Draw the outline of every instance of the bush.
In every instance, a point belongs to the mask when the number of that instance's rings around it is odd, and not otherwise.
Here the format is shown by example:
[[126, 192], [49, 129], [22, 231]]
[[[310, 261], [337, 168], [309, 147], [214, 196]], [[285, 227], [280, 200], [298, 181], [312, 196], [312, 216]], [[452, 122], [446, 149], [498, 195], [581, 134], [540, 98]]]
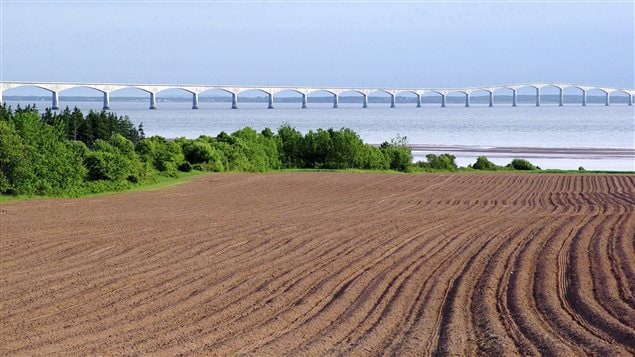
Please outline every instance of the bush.
[[361, 168], [365, 169], [374, 170], [387, 170], [391, 168], [391, 164], [394, 160], [396, 166], [399, 167], [398, 162], [400, 162], [400, 156], [393, 156], [389, 157], [386, 152], [379, 148], [369, 145], [365, 145], [363, 150]]
[[216, 151], [210, 144], [202, 139], [197, 139], [197, 140], [186, 142], [182, 147], [185, 160], [193, 164], [206, 163], [214, 159], [215, 156], [217, 156]]
[[279, 160], [283, 168], [297, 168], [306, 167], [306, 164], [304, 160], [305, 150], [305, 143], [302, 134], [287, 124], [284, 124], [279, 128], [277, 133], [279, 156]]
[[178, 166], [178, 170], [182, 172], [188, 172], [192, 171], [192, 166], [189, 162], [185, 161]]
[[304, 150], [304, 161], [307, 168], [327, 168], [327, 162], [329, 154], [332, 150], [333, 143], [332, 142], [331, 137], [328, 132], [322, 129], [319, 129], [315, 132], [311, 130], [305, 135], [304, 140], [305, 145]]
[[515, 170], [535, 170], [538, 168], [532, 164], [528, 161], [523, 159], [513, 159], [511, 163], [507, 165]]
[[397, 136], [390, 141], [392, 142], [385, 142], [381, 144], [380, 148], [389, 162], [389, 168], [393, 170], [402, 171], [407, 171], [412, 165], [412, 161], [413, 159], [411, 151], [407, 143], [407, 137]]
[[138, 182], [141, 164], [131, 142], [119, 134], [115, 134], [108, 142], [100, 139], [96, 140], [94, 144], [94, 151], [88, 153], [84, 161], [86, 167], [88, 171], [88, 180], [97, 180], [120, 181], [127, 180], [131, 182]]
[[82, 183], [86, 171], [82, 164], [82, 158], [76, 154], [77, 146], [68, 141], [52, 126], [41, 122], [37, 112], [31, 111], [16, 111], [15, 115], [5, 117], [0, 123], [0, 192], [12, 194], [28, 194], [49, 195], [58, 194], [68, 191]]
[[141, 161], [149, 164], [156, 170], [165, 175], [170, 176], [176, 175], [178, 165], [185, 160], [181, 146], [178, 141], [168, 141], [162, 137], [154, 136], [142, 140], [137, 144], [136, 149]]
[[415, 165], [427, 171], [433, 171], [437, 170], [442, 171], [457, 171], [458, 167], [455, 162], [455, 156], [450, 154], [443, 154], [439, 155], [431, 154], [426, 155], [427, 162], [417, 162]]
[[495, 170], [499, 167], [493, 163], [494, 162], [489, 161], [487, 157], [483, 156], [479, 156], [476, 161], [472, 166], [473, 169], [480, 170]]

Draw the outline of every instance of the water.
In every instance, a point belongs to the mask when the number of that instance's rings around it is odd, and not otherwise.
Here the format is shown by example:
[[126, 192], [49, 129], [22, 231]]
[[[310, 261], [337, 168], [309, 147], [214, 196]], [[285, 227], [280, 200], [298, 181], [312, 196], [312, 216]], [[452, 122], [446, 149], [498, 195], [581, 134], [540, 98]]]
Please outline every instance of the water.
[[[258, 131], [266, 127], [275, 129], [286, 122], [302, 132], [319, 128], [335, 128], [348, 127], [357, 132], [365, 142], [378, 144], [399, 135], [406, 136], [411, 144], [499, 147], [588, 148], [618, 148], [635, 149], [635, 107], [618, 104], [607, 107], [600, 105], [581, 106], [572, 104], [561, 107], [551, 104], [536, 107], [528, 104], [514, 108], [505, 103], [491, 108], [476, 104], [468, 109], [459, 105], [442, 108], [435, 106], [426, 106], [418, 108], [405, 104], [392, 109], [385, 104], [370, 104], [368, 109], [362, 109], [359, 104], [340, 103], [339, 109], [332, 109], [329, 103], [309, 103], [309, 109], [299, 109], [299, 103], [276, 103], [276, 110], [266, 110], [267, 103], [240, 103], [240, 110], [229, 110], [229, 103], [217, 103], [201, 102], [199, 111], [190, 109], [191, 104], [186, 102], [158, 102], [159, 110], [148, 110], [148, 102], [124, 102], [112, 101], [110, 109], [120, 115], [126, 115], [136, 124], [143, 123], [146, 135], [158, 135], [170, 138], [181, 137], [195, 138], [200, 135], [217, 135], [220, 131], [231, 132], [249, 125]], [[577, 169], [580, 165], [588, 169], [619, 170], [635, 170], [635, 157], [568, 157], [545, 155], [533, 156], [531, 161], [545, 168]], [[83, 110], [101, 110], [101, 102], [60, 102], [61, 106], [77, 106]], [[472, 163], [477, 155], [466, 150], [454, 153], [460, 165]], [[500, 164], [508, 163], [512, 157], [524, 157], [520, 154], [494, 155], [493, 161]], [[423, 158], [425, 152], [414, 152], [417, 159]], [[51, 102], [37, 103], [39, 108], [47, 107]], [[7, 102], [14, 107], [18, 102]]]

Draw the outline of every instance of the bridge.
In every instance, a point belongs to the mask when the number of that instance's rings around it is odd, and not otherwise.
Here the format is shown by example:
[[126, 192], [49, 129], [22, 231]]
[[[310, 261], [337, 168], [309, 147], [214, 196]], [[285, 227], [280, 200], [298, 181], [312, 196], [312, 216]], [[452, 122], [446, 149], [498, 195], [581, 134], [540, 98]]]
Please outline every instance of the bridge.
[[103, 97], [103, 109], [110, 110], [110, 94], [114, 91], [126, 88], [134, 88], [146, 92], [149, 96], [149, 109], [157, 109], [156, 97], [159, 92], [170, 89], [177, 89], [190, 93], [192, 97], [192, 109], [199, 109], [199, 95], [207, 91], [214, 90], [227, 92], [231, 95], [232, 109], [238, 109], [238, 95], [246, 91], [257, 90], [268, 96], [268, 109], [274, 109], [274, 95], [283, 92], [296, 92], [302, 96], [302, 108], [307, 108], [308, 96], [313, 93], [318, 92], [330, 93], [333, 97], [333, 108], [338, 108], [340, 94], [350, 92], [357, 93], [363, 96], [363, 108], [368, 108], [368, 96], [373, 93], [382, 92], [390, 96], [390, 107], [394, 109], [397, 95], [404, 93], [411, 93], [416, 95], [417, 108], [421, 108], [422, 96], [427, 93], [437, 93], [441, 98], [441, 107], [446, 107], [447, 97], [449, 93], [460, 93], [465, 96], [465, 106], [469, 108], [472, 92], [483, 91], [489, 95], [489, 107], [495, 106], [494, 93], [498, 90], [507, 90], [512, 92], [512, 106], [517, 106], [517, 93], [519, 89], [529, 87], [535, 89], [535, 106], [541, 106], [541, 89], [545, 87], [554, 87], [559, 90], [559, 105], [564, 106], [564, 89], [572, 87], [581, 91], [582, 97], [581, 106], [587, 106], [587, 93], [591, 90], [598, 90], [604, 93], [604, 102], [606, 106], [610, 106], [610, 94], [616, 92], [622, 92], [628, 95], [628, 105], [632, 107], [635, 90], [589, 85], [557, 83], [530, 83], [460, 88], [412, 88], [350, 87], [305, 87], [283, 86], [274, 87], [266, 86], [203, 85], [159, 84], [89, 83], [47, 82], [0, 81], [0, 102], [2, 102], [2, 95], [5, 91], [24, 86], [40, 88], [51, 92], [52, 110], [59, 110], [59, 92], [73, 88], [89, 88], [101, 93]]

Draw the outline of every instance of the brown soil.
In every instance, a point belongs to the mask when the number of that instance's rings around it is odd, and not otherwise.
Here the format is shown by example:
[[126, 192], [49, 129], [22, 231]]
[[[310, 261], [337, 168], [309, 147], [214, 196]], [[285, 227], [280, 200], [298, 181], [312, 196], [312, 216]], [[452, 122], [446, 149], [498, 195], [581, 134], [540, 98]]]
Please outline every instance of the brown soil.
[[61, 354], [352, 355], [581, 355], [629, 355], [635, 352], [635, 175], [433, 174], [418, 175], [324, 173], [285, 173], [277, 174], [223, 174], [203, 176], [190, 183], [162, 190], [112, 195], [85, 199], [62, 199], [20, 202], [1, 205], [0, 273], [0, 354], [39, 355]]

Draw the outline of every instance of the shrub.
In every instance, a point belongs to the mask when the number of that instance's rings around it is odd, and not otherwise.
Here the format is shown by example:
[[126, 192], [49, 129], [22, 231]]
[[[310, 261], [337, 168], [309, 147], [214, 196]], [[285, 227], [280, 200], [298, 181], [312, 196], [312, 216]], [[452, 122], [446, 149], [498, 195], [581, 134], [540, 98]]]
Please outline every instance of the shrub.
[[538, 168], [532, 164], [528, 161], [523, 159], [513, 159], [511, 163], [507, 166], [512, 168], [515, 170], [535, 170]]
[[304, 160], [305, 150], [305, 146], [304, 139], [301, 133], [293, 128], [289, 124], [284, 124], [279, 128], [277, 133], [279, 156], [280, 162], [283, 168], [299, 168], [307, 166]]
[[441, 154], [439, 155], [431, 154], [426, 155], [427, 162], [418, 162], [417, 166], [422, 168], [428, 171], [438, 170], [443, 171], [457, 171], [458, 167], [455, 162], [455, 156], [450, 154]]
[[412, 164], [413, 157], [410, 149], [407, 143], [407, 137], [403, 137], [398, 135], [389, 142], [385, 142], [381, 144], [380, 148], [389, 161], [389, 168], [393, 170], [402, 171], [407, 171]]
[[189, 162], [185, 161], [178, 165], [178, 170], [182, 172], [188, 172], [192, 171], [192, 166]]
[[383, 151], [379, 148], [369, 145], [365, 145], [362, 154], [362, 161], [361, 168], [365, 169], [374, 170], [387, 170], [391, 168], [392, 157], [388, 156], [385, 151]]
[[132, 143], [118, 134], [115, 134], [108, 142], [100, 139], [96, 140], [94, 144], [94, 151], [88, 153], [84, 161], [84, 163], [88, 171], [88, 180], [96, 180], [121, 181], [126, 180], [133, 182], [137, 182], [141, 166], [137, 154], [132, 148]]
[[141, 140], [137, 145], [136, 149], [141, 161], [147, 163], [151, 164], [153, 168], [165, 175], [172, 176], [176, 175], [178, 165], [185, 160], [181, 146], [178, 141], [168, 141], [162, 137], [155, 136]]
[[60, 194], [80, 185], [83, 180], [86, 171], [82, 164], [82, 158], [75, 153], [76, 146], [68, 141], [52, 126], [41, 122], [37, 112], [31, 111], [16, 111], [16, 114], [0, 122], [0, 192], [12, 194], [37, 194], [41, 195]]
[[472, 166], [473, 169], [480, 170], [495, 170], [499, 167], [493, 163], [494, 162], [489, 161], [487, 157], [483, 156], [479, 156], [476, 161]]
[[332, 149], [333, 144], [330, 136], [328, 132], [322, 129], [319, 129], [315, 132], [311, 130], [305, 135], [304, 140], [305, 145], [304, 150], [304, 161], [307, 168], [327, 168], [326, 165], [329, 153]]
[[197, 139], [197, 140], [186, 142], [182, 147], [185, 160], [193, 164], [206, 163], [213, 159], [216, 155], [215, 149], [207, 142], [203, 139]]

